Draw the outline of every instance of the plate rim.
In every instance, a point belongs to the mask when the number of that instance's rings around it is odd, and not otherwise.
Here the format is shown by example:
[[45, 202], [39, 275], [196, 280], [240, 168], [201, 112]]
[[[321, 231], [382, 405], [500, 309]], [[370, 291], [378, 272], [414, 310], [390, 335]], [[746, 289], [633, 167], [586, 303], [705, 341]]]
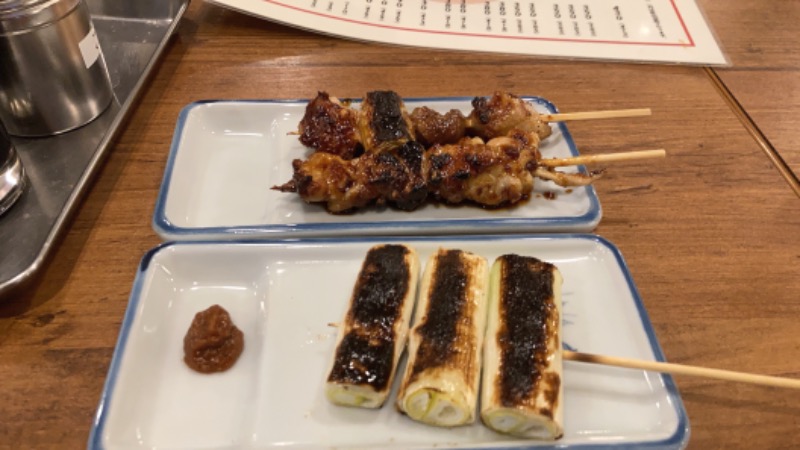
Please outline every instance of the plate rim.
[[[142, 258], [136, 272], [128, 302], [92, 425], [87, 445], [90, 450], [105, 450], [102, 440], [108, 414], [108, 408], [112, 399], [122, 360], [127, 349], [129, 335], [142, 297], [142, 291], [151, 262], [159, 254], [175, 247], [197, 247], [201, 246], [218, 247], [299, 247], [315, 244], [331, 246], [350, 244], [405, 242], [434, 242], [443, 240], [472, 242], [491, 241], [539, 241], [568, 240], [589, 241], [604, 247], [612, 254], [624, 277], [643, 327], [655, 361], [666, 362], [666, 358], [644, 304], [620, 249], [609, 240], [599, 235], [586, 233], [533, 233], [514, 235], [503, 234], [485, 235], [449, 235], [333, 237], [292, 239], [191, 241], [169, 241], [160, 243], [146, 252]], [[494, 449], [535, 449], [556, 448], [598, 450], [636, 448], [683, 449], [688, 443], [691, 433], [688, 416], [681, 396], [673, 377], [666, 373], [660, 373], [668, 397], [676, 413], [678, 421], [673, 434], [662, 440], [633, 442], [625, 444], [611, 443], [566, 445], [562, 444], [506, 447], [479, 447], [483, 450]], [[469, 450], [462, 447], [457, 450]]]
[[[177, 120], [151, 223], [153, 230], [164, 240], [182, 240], [199, 239], [210, 241], [224, 237], [233, 238], [244, 236], [266, 239], [278, 235], [299, 235], [311, 237], [369, 232], [373, 234], [401, 234], [416, 233], [420, 227], [426, 227], [426, 233], [459, 233], [478, 233], [484, 229], [489, 234], [492, 227], [503, 226], [517, 228], [525, 226], [535, 227], [543, 232], [571, 232], [580, 228], [580, 232], [590, 232], [600, 223], [602, 210], [596, 190], [592, 185], [585, 186], [590, 208], [580, 216], [540, 218], [533, 217], [471, 219], [446, 219], [370, 221], [350, 221], [244, 225], [201, 227], [178, 226], [168, 218], [166, 208], [178, 153], [181, 147], [188, 120], [197, 108], [223, 104], [306, 104], [311, 99], [206, 99], [192, 102], [182, 108]], [[438, 96], [434, 97], [405, 97], [404, 102], [467, 102], [476, 97], [457, 96], [451, 97]], [[565, 123], [556, 122], [572, 156], [579, 156], [576, 144]], [[544, 97], [527, 95], [519, 98], [542, 105], [551, 113], [559, 113], [558, 108]], [[587, 173], [586, 167], [582, 165], [577, 167], [580, 173]], [[535, 232], [532, 228], [524, 232]]]

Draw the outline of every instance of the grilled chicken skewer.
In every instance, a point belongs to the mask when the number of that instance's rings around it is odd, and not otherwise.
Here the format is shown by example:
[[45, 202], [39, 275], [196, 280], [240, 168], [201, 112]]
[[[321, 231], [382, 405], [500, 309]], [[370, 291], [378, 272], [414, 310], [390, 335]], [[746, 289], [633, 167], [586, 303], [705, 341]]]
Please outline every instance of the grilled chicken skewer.
[[415, 108], [409, 115], [400, 96], [392, 91], [375, 91], [367, 94], [363, 100], [360, 110], [353, 109], [349, 100], [342, 101], [322, 91], [309, 102], [298, 130], [301, 143], [318, 151], [335, 154], [349, 160], [365, 152], [382, 151], [415, 139], [427, 147], [437, 144], [453, 144], [465, 137], [479, 137], [485, 140], [506, 135], [513, 129], [534, 132], [543, 140], [553, 132], [547, 122], [619, 117], [632, 117], [651, 114], [649, 109], [641, 109], [558, 114], [539, 114], [532, 104], [517, 96], [504, 92], [496, 92], [490, 97], [475, 97], [472, 101], [473, 110], [466, 116], [459, 110], [453, 109], [446, 113], [440, 113], [426, 106]]
[[[437, 145], [426, 151], [420, 144], [412, 141], [393, 151], [366, 154], [350, 161], [328, 153], [314, 153], [307, 161], [293, 160], [294, 175], [291, 181], [272, 188], [284, 192], [297, 192], [307, 203], [323, 203], [331, 213], [344, 213], [373, 204], [391, 204], [405, 210], [414, 210], [429, 198], [451, 204], [470, 202], [487, 207], [496, 207], [514, 204], [530, 196], [533, 191], [535, 177], [553, 181], [560, 186], [578, 186], [587, 185], [602, 175], [601, 171], [586, 173], [564, 173], [540, 163], [538, 148], [538, 134], [515, 131], [508, 136], [493, 139], [486, 143], [477, 138], [465, 138], [453, 145]], [[556, 166], [558, 159], [546, 159], [547, 164]], [[641, 156], [657, 156], [649, 153]]]
[[437, 144], [447, 144], [456, 142], [465, 136], [474, 136], [487, 140], [506, 135], [513, 130], [519, 130], [536, 133], [542, 141], [553, 133], [549, 123], [571, 120], [579, 120], [643, 116], [652, 114], [650, 109], [636, 109], [605, 111], [596, 111], [560, 114], [544, 114], [537, 111], [531, 103], [513, 94], [497, 91], [490, 97], [475, 97], [472, 101], [473, 110], [466, 117], [457, 108], [443, 114], [424, 106], [416, 108], [411, 113], [416, 139], [426, 146]]
[[499, 92], [489, 98], [477, 97], [472, 101], [473, 109], [468, 117], [455, 109], [443, 115], [427, 107], [416, 108], [411, 115], [407, 113], [402, 98], [394, 91], [372, 91], [365, 96], [358, 111], [350, 107], [351, 101], [342, 101], [322, 91], [309, 102], [298, 130], [301, 143], [320, 152], [335, 154], [347, 160], [369, 153], [391, 150], [412, 140], [417, 140], [426, 147], [436, 144], [453, 144], [468, 136], [480, 137], [485, 140], [506, 135], [513, 129], [535, 132], [541, 140], [552, 134], [549, 125], [541, 119], [531, 104], [512, 94]]
[[398, 361], [405, 347], [412, 313], [414, 307], [419, 269], [419, 261], [416, 252], [410, 247], [402, 245], [376, 245], [368, 251], [354, 287], [348, 310], [338, 331], [337, 346], [332, 360], [326, 385], [326, 396], [332, 402], [339, 405], [369, 408], [377, 408], [384, 404], [391, 388]]
[[409, 337], [409, 358], [397, 398], [397, 408], [413, 419], [431, 425], [451, 427], [471, 423], [475, 421], [481, 365], [481, 356], [486, 316], [486, 304], [487, 262], [483, 257], [459, 250], [440, 249], [428, 261], [422, 281], [413, 330]]
[[557, 439], [563, 435], [563, 402], [561, 314], [561, 293], [562, 278], [556, 266], [537, 259], [510, 254], [499, 257], [492, 267], [489, 292], [489, 308], [484, 350], [484, 361], [481, 404], [481, 419], [487, 426], [499, 432], [526, 438]]

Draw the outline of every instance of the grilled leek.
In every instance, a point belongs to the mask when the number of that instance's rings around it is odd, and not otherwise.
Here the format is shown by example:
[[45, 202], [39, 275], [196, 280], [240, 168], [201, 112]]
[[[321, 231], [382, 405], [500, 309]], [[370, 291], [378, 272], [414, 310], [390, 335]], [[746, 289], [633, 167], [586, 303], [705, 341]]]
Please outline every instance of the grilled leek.
[[380, 153], [398, 148], [409, 142], [414, 140], [413, 127], [410, 117], [406, 110], [402, 99], [395, 91], [371, 91], [366, 94], [361, 105], [361, 113], [358, 124], [362, 144], [368, 153]]
[[397, 364], [406, 344], [411, 316], [414, 307], [419, 270], [419, 259], [414, 249], [403, 245], [377, 245], [368, 251], [354, 287], [348, 310], [339, 328], [336, 347], [326, 385], [326, 396], [332, 402], [339, 405], [369, 408], [378, 408], [384, 404], [391, 389]]
[[481, 406], [481, 419], [489, 427], [499, 432], [525, 438], [558, 439], [563, 435], [563, 397], [561, 339], [561, 292], [562, 278], [556, 266], [531, 257], [504, 255], [497, 259], [492, 268], [490, 280], [489, 308], [484, 355]]
[[481, 365], [481, 351], [486, 319], [486, 285], [488, 281], [488, 262], [482, 257], [458, 250], [448, 250], [440, 249], [427, 263], [421, 284], [414, 325], [409, 337], [409, 357], [397, 401], [398, 409], [413, 419], [431, 425], [449, 427], [467, 424], [475, 421]]

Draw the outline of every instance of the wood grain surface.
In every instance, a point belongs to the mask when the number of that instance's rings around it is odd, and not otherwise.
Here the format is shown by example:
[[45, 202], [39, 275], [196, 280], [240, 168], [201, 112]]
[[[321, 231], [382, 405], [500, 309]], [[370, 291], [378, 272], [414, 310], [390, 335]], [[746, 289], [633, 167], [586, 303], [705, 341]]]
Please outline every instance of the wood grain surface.
[[[404, 96], [482, 96], [498, 89], [549, 98], [562, 110], [652, 107], [652, 117], [569, 124], [570, 130], [582, 154], [650, 148], [667, 148], [667, 159], [615, 164], [596, 185], [605, 216], [595, 232], [616, 244], [623, 253], [667, 357], [671, 362], [800, 378], [800, 202], [711, 85], [700, 67], [594, 63], [381, 46], [316, 35], [253, 18], [201, 2], [193, 2], [156, 73], [46, 270], [35, 284], [0, 303], [0, 448], [85, 448], [138, 264], [144, 253], [161, 241], [149, 227], [177, 116], [185, 104], [202, 99], [307, 98], [322, 89], [344, 97], [358, 97], [373, 89], [394, 89]], [[800, 396], [799, 392], [676, 376], [692, 427], [689, 448], [789, 449], [800, 443]], [[775, 97], [776, 106], [785, 107], [785, 98]]]
[[800, 175], [800, 138], [797, 131], [797, 118], [800, 113], [800, 47], [797, 43], [800, 36], [797, 27], [797, 21], [800, 16], [800, 1], [776, 1], [740, 0], [729, 2], [704, 0], [699, 2], [716, 32], [718, 38], [731, 63], [730, 67], [716, 70], [718, 74], [796, 175]]

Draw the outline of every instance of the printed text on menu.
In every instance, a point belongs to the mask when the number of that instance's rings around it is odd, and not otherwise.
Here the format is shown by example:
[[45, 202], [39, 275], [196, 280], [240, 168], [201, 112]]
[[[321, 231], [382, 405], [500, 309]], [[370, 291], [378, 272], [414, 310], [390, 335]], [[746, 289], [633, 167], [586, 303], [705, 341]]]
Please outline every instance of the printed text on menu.
[[486, 35], [547, 40], [648, 45], [693, 46], [693, 42], [673, 1], [669, 0], [621, 1], [614, 3], [582, 1], [504, 0], [305, 0], [310, 10], [333, 18], [391, 28], [477, 36]]

